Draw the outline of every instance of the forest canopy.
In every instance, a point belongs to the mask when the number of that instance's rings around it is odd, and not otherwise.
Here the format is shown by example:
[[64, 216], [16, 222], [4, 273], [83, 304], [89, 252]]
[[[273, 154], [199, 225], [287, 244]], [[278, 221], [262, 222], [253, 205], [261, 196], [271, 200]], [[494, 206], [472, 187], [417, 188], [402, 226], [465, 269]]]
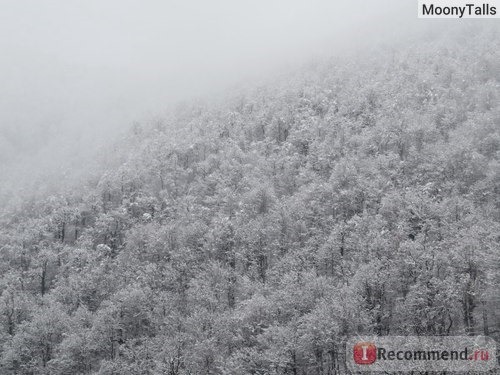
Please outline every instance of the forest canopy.
[[79, 186], [15, 204], [0, 217], [0, 374], [172, 374], [345, 374], [345, 341], [352, 335], [487, 335], [500, 340], [500, 37], [498, 28], [472, 27], [460, 33], [428, 34], [417, 46], [377, 47], [348, 57], [308, 65], [283, 79], [243, 91], [222, 102], [190, 102], [153, 123], [137, 124], [124, 140], [108, 152], [110, 160]]

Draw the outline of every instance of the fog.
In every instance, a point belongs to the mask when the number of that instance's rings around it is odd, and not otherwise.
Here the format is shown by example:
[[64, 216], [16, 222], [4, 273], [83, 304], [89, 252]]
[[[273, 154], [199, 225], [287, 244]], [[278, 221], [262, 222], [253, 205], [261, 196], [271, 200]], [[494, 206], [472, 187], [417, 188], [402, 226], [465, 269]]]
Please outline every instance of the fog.
[[370, 44], [373, 40], [399, 36], [411, 25], [416, 24], [416, 2], [404, 1], [263, 0], [243, 1], [228, 0], [196, 1], [149, 0], [145, 1], [117, 0], [5, 0], [0, 2], [0, 192], [4, 191], [4, 200], [11, 199], [13, 191], [32, 189], [27, 185], [44, 175], [61, 172], [71, 162], [72, 168], [83, 168], [97, 148], [119, 137], [135, 121], [142, 121], [151, 116], [160, 115], [170, 106], [183, 100], [213, 95], [235, 85], [271, 77], [277, 72], [296, 67], [314, 58], [340, 54], [348, 49]]

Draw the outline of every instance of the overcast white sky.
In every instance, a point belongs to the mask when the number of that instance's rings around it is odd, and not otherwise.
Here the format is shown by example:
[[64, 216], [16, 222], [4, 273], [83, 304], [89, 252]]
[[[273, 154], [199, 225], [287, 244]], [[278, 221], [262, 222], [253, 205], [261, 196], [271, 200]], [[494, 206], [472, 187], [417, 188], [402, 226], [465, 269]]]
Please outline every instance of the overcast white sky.
[[120, 128], [127, 128], [132, 122], [161, 112], [170, 104], [186, 98], [208, 95], [225, 87], [253, 77], [269, 74], [283, 66], [292, 67], [321, 54], [334, 55], [340, 45], [356, 44], [360, 40], [367, 40], [380, 33], [399, 34], [407, 24], [416, 21], [416, 1], [410, 0], [197, 0], [0, 0], [0, 168], [13, 163], [21, 157], [31, 165], [42, 163], [38, 169], [56, 165], [68, 156], [67, 144], [73, 154], [88, 148], [98, 134], [105, 138]]

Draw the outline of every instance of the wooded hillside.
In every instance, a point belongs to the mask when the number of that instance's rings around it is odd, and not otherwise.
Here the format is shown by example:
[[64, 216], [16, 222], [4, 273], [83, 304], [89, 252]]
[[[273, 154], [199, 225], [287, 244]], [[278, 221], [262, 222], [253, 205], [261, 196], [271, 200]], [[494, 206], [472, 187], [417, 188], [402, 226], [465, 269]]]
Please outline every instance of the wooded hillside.
[[191, 103], [178, 108], [169, 118], [136, 126], [126, 140], [111, 152], [115, 163], [82, 187], [26, 202], [2, 216], [0, 235], [0, 374], [100, 374], [104, 375], [189, 374], [345, 374], [343, 346], [347, 337], [359, 334], [396, 335], [447, 335], [486, 334], [500, 340], [500, 31], [479, 27], [451, 35], [426, 35], [416, 46], [376, 48], [356, 54], [356, 58], [337, 58], [325, 63], [312, 64], [289, 77], [240, 93], [224, 103]]

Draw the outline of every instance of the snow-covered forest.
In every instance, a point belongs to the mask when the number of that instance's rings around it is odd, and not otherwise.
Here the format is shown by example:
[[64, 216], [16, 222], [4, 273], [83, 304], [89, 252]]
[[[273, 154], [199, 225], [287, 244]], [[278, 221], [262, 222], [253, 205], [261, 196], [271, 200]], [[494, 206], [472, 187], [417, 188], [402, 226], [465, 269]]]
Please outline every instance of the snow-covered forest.
[[66, 374], [137, 375], [345, 374], [345, 339], [360, 334], [393, 335], [487, 335], [500, 340], [500, 29], [476, 24], [460, 31], [422, 34], [414, 43], [379, 46], [312, 64], [268, 83], [235, 92], [223, 100], [187, 102], [156, 121], [137, 123], [124, 139], [108, 150], [107, 159], [81, 183], [9, 206], [0, 219], [0, 373], [4, 375]]

